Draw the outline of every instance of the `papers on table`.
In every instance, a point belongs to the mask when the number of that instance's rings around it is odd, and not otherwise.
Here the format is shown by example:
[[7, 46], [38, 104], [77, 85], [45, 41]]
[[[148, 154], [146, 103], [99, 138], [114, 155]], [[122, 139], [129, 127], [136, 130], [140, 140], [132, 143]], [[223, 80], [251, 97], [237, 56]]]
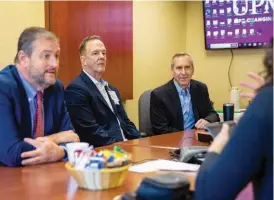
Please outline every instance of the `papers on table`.
[[135, 165], [130, 167], [129, 170], [130, 171], [139, 173], [143, 173], [156, 171], [160, 170], [179, 171], [194, 171], [194, 172], [198, 170], [200, 166], [199, 165], [191, 164], [180, 162], [173, 161], [169, 160], [153, 160], [155, 161], [150, 161], [140, 164]]

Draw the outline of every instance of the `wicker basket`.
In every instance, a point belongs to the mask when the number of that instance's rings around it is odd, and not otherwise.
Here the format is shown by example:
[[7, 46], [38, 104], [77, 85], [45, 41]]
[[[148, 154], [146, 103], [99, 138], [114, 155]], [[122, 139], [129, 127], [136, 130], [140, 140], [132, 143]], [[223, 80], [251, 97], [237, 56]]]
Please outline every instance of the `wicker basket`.
[[125, 178], [127, 173], [130, 166], [130, 164], [122, 167], [114, 168], [106, 168], [99, 170], [77, 170], [73, 167], [71, 163], [66, 163], [65, 166], [68, 172], [76, 181], [81, 188], [92, 190], [100, 190], [118, 187], [122, 184]]

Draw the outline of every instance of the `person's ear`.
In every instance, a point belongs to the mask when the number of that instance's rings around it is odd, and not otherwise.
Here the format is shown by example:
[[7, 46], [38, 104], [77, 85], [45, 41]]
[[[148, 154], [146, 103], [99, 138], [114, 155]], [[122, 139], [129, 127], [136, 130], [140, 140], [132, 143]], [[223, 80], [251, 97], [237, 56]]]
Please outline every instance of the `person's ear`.
[[81, 55], [83, 56], [80, 56], [80, 59], [82, 66], [86, 66], [87, 65], [85, 56]]
[[28, 64], [30, 60], [30, 58], [24, 51], [20, 50], [18, 53], [18, 60], [20, 64], [24, 66], [28, 66]]
[[170, 73], [172, 77], [174, 77], [174, 73], [173, 69], [174, 71], [174, 66], [171, 66], [170, 69]]

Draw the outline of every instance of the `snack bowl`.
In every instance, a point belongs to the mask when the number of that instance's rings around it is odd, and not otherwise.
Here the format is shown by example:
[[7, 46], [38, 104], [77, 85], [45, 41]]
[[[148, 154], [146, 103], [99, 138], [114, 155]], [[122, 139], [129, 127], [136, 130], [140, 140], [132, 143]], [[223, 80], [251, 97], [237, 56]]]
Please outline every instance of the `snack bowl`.
[[70, 175], [74, 178], [80, 188], [88, 189], [89, 190], [101, 190], [113, 188], [121, 186], [127, 174], [128, 170], [131, 165], [132, 164], [128, 164], [124, 166], [113, 168], [91, 169], [85, 169], [81, 170], [75, 169], [72, 163], [66, 162], [65, 167]]

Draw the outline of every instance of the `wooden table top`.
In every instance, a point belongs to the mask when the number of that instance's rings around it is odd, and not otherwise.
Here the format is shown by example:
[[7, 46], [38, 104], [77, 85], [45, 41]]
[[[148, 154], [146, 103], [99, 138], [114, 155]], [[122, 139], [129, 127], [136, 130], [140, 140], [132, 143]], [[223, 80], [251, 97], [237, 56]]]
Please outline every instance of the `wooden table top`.
[[197, 134], [199, 133], [208, 134], [206, 131], [202, 130], [188, 130], [188, 131], [172, 133], [168, 134], [158, 135], [139, 139], [131, 140], [124, 142], [123, 141], [123, 145], [133, 145], [145, 147], [165, 148], [174, 149], [178, 148], [181, 146], [191, 146], [195, 145], [202, 146], [208, 146], [208, 144], [206, 143], [199, 142], [198, 139]]
[[[0, 184], [0, 199], [11, 200], [63, 200], [63, 199], [68, 200], [75, 199], [88, 200], [92, 199], [97, 200], [108, 200], [126, 192], [136, 191], [140, 182], [144, 177], [153, 175], [156, 173], [148, 173], [142, 174], [138, 173], [128, 172], [127, 176], [122, 186], [108, 190], [98, 191], [91, 191], [78, 188], [77, 184], [73, 178], [69, 176], [64, 166], [64, 162], [33, 166], [13, 168], [4, 167], [0, 167], [0, 175], [1, 179]], [[125, 150], [132, 153], [133, 164], [136, 163], [152, 159], [170, 159], [169, 152], [180, 146], [201, 145], [208, 145], [205, 143], [201, 143], [197, 141], [197, 133], [202, 131], [186, 131], [185, 133], [181, 132], [157, 136], [124, 142], [115, 143], [115, 144], [96, 149], [112, 149], [114, 145], [120, 146]], [[196, 173], [184, 173], [190, 182], [192, 191], [194, 189], [195, 183]], [[252, 194], [252, 192], [248, 191], [248, 195]], [[244, 197], [243, 199], [253, 199]]]
[[[140, 181], [145, 177], [156, 173], [146, 173], [144, 174], [129, 172], [122, 186], [120, 187], [102, 191], [91, 191], [78, 188], [76, 182], [68, 174], [64, 166], [64, 162], [33, 166], [13, 168], [4, 167], [0, 167], [0, 175], [1, 179], [0, 184], [0, 197], [6, 200], [14, 200], [18, 199], [23, 200], [40, 200], [47, 199], [45, 200], [80, 199], [82, 200], [86, 199], [105, 200], [112, 199], [116, 196], [124, 193], [136, 190]], [[121, 145], [123, 149], [131, 153], [133, 157], [133, 162], [141, 162], [147, 159], [170, 159], [169, 153], [170, 149], [165, 149], [145, 147], [141, 147], [133, 145]], [[114, 147], [110, 145], [102, 148], [109, 149]], [[114, 145], [120, 144], [119, 142]]]

